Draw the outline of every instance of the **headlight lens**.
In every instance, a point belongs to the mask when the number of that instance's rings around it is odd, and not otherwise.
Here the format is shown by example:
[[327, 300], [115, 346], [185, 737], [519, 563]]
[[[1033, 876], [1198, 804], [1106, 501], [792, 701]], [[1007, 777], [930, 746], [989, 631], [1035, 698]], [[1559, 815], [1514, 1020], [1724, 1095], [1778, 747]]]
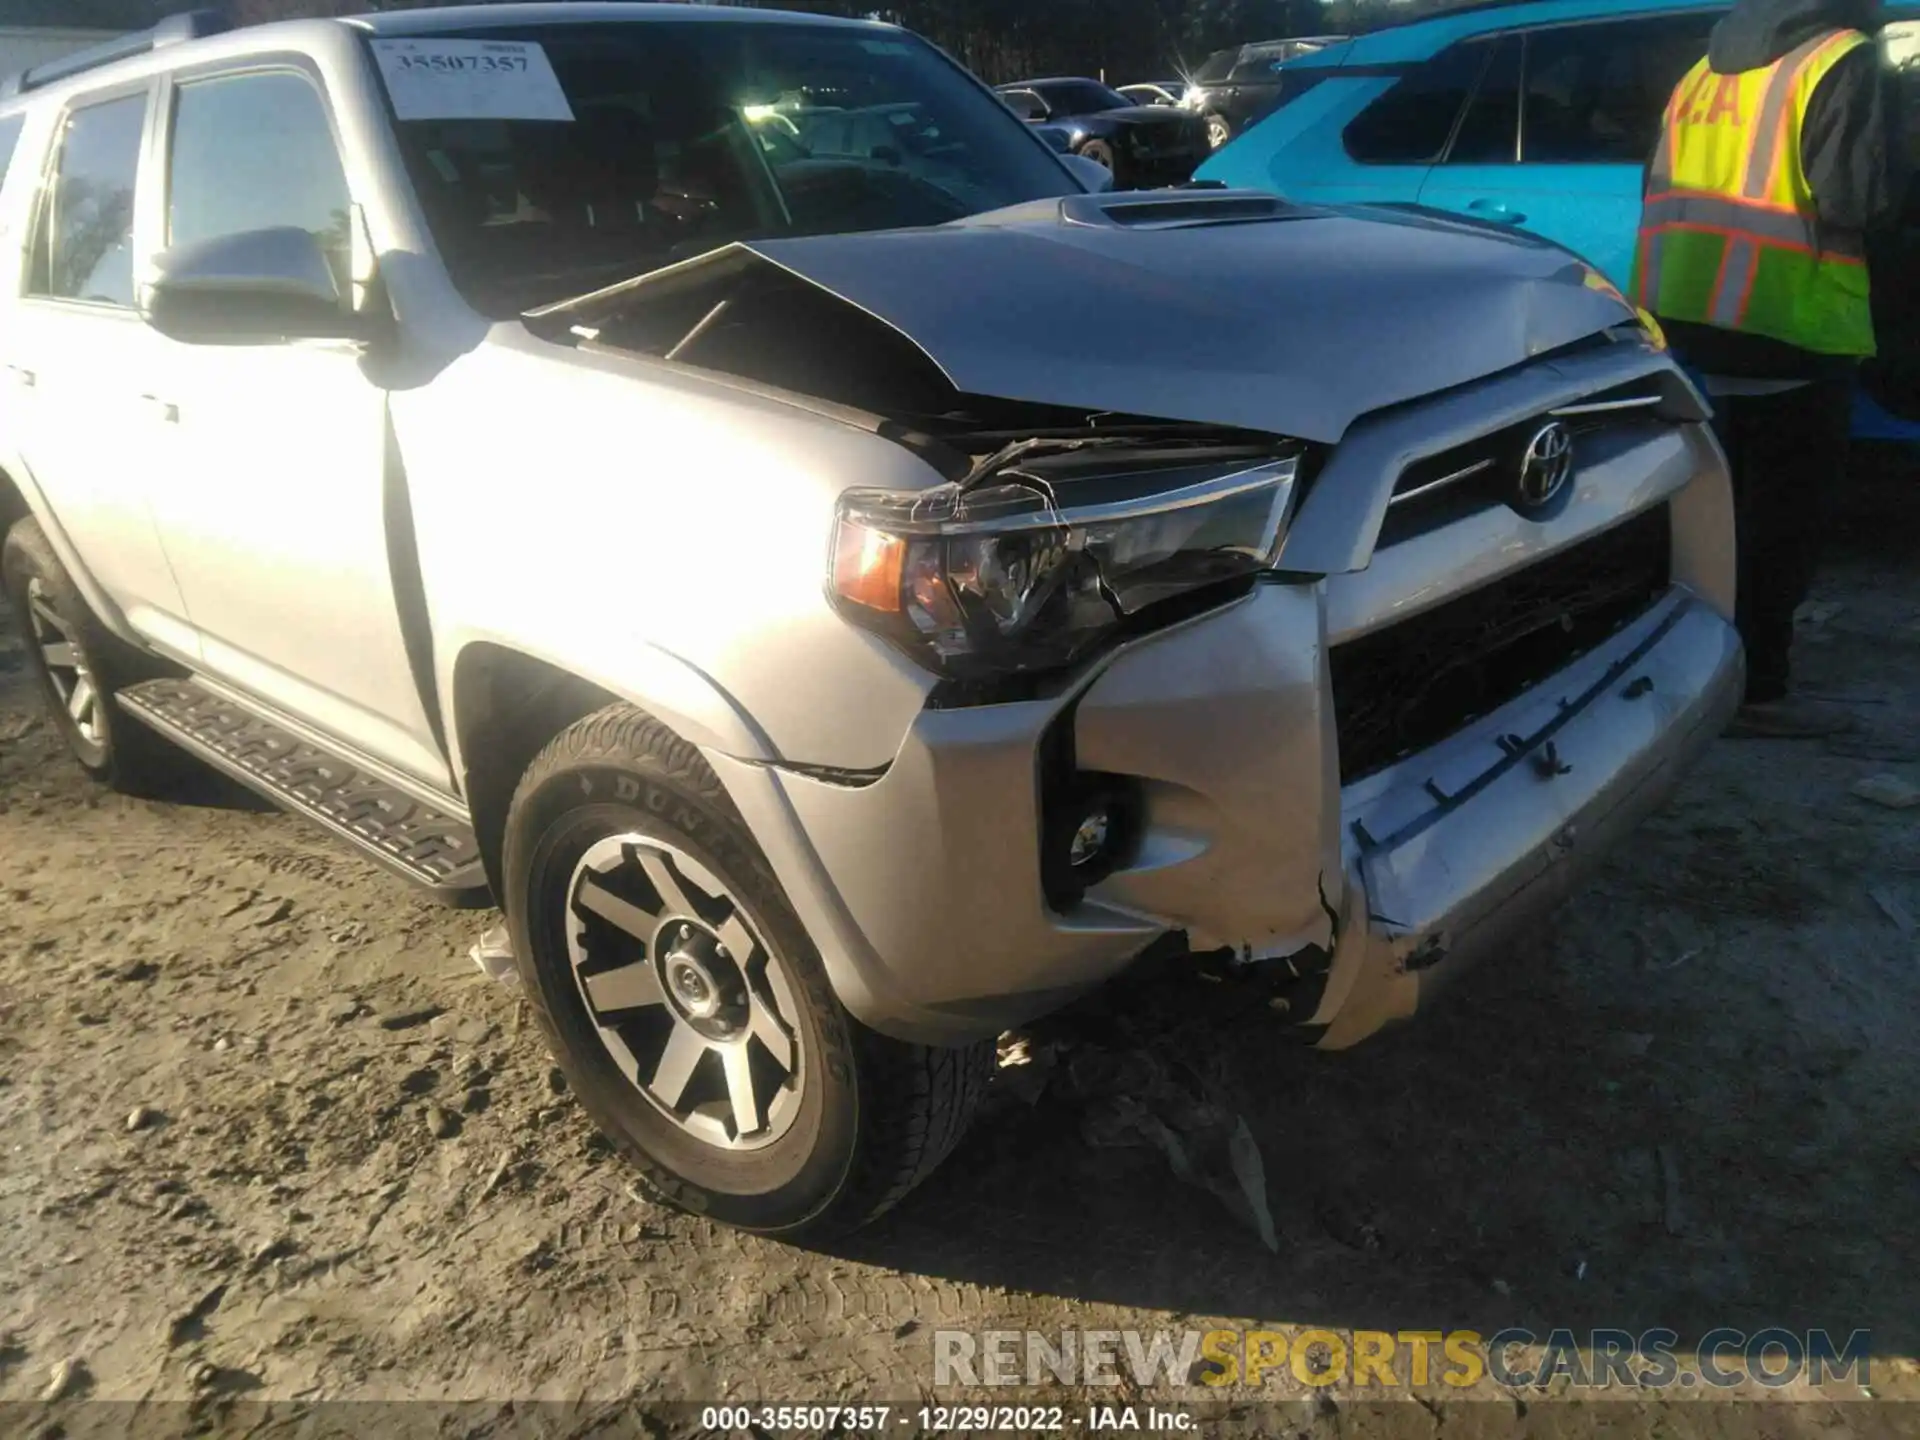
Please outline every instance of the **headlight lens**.
[[942, 675], [971, 678], [1055, 669], [1075, 662], [1122, 624], [1158, 604], [1267, 569], [1276, 557], [1294, 495], [1298, 460], [1292, 457], [1249, 465], [1178, 466], [1051, 485], [1032, 477], [998, 478], [972, 489], [953, 483], [918, 492], [851, 491], [841, 498], [830, 592], [842, 615], [881, 634]]

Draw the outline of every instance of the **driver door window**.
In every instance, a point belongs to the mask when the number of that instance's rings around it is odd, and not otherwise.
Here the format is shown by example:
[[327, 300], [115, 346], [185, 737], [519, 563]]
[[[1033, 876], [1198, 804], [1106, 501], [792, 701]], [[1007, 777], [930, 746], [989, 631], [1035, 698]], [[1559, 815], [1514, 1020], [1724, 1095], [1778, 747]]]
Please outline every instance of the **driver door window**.
[[174, 109], [168, 174], [167, 245], [180, 246], [260, 229], [290, 227], [309, 231], [321, 245], [344, 295], [349, 292], [350, 206], [346, 181], [328, 117], [317, 91], [303, 75], [292, 71], [265, 71], [193, 82], [180, 87]]
[[1676, 84], [1705, 52], [1712, 17], [1684, 16], [1677, 19], [1569, 27], [1537, 32], [1527, 38], [1522, 161], [1527, 164], [1644, 164], [1657, 143], [1660, 118]]

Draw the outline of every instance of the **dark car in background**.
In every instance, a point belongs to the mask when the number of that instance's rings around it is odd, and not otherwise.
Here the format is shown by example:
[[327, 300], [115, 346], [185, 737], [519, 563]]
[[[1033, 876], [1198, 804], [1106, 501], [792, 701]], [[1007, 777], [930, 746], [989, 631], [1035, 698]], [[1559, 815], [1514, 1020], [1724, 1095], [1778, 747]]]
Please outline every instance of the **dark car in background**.
[[[883, 210], [917, 217], [913, 223], [937, 224], [987, 204], [966, 169], [970, 149], [964, 137], [949, 133], [926, 104], [911, 101], [858, 105], [838, 103], [854, 97], [824, 89], [783, 94], [776, 102], [742, 106], [742, 117], [782, 181], [784, 199], [798, 222], [822, 207], [837, 207], [858, 214]], [[708, 192], [688, 197], [697, 206], [711, 207], [715, 198]]]
[[1216, 52], [1199, 67], [1181, 100], [1184, 108], [1204, 118], [1210, 147], [1217, 149], [1274, 109], [1285, 95], [1286, 78], [1280, 69], [1287, 61], [1346, 39], [1341, 36], [1318, 36], [1259, 42]]
[[1025, 81], [997, 87], [1004, 101], [1026, 120], [1048, 132], [1056, 145], [1112, 169], [1118, 188], [1151, 188], [1185, 183], [1211, 151], [1203, 119], [1186, 110], [1134, 104], [1115, 90], [1093, 79], [1068, 77]]
[[1187, 87], [1181, 80], [1144, 81], [1117, 87], [1118, 93], [1134, 104], [1151, 107], [1176, 107], [1180, 105]]

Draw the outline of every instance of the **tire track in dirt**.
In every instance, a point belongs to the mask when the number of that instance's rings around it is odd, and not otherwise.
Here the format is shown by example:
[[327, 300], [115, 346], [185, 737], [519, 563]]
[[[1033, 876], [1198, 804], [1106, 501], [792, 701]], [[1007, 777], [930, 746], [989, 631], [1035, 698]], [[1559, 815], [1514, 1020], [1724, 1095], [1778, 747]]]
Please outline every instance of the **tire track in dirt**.
[[[488, 982], [462, 957], [487, 917], [441, 910], [286, 816], [219, 803], [161, 805], [98, 793], [62, 758], [9, 649], [0, 641], [0, 1358], [0, 1400], [35, 1396], [59, 1359], [84, 1356], [96, 1396], [243, 1396], [911, 1399], [928, 1392], [935, 1330], [1205, 1328], [1207, 1315], [1390, 1330], [1508, 1323], [1870, 1326], [1887, 1355], [1915, 1352], [1916, 1238], [1887, 1217], [1911, 1212], [1920, 1144], [1910, 1100], [1920, 959], [1867, 891], [1887, 887], [1920, 914], [1920, 840], [1910, 819], [1849, 798], [1854, 779], [1920, 757], [1920, 642], [1920, 583], [1873, 574], [1831, 587], [1848, 610], [1807, 654], [1816, 680], [1873, 689], [1868, 757], [1725, 746], [1526, 958], [1488, 967], [1423, 1024], [1345, 1058], [1286, 1051], [1257, 1016], [1202, 1021], [1172, 994], [1089, 1030], [1090, 1044], [1217, 1061], [1264, 1152], [1282, 1253], [1270, 1256], [1206, 1195], [1177, 1184], [1156, 1152], [1090, 1148], [1072, 1097], [999, 1098], [953, 1162], [875, 1231], [823, 1253], [765, 1242], [646, 1205], [562, 1090], [511, 988]], [[1669, 1234], [1658, 1190], [1661, 1146], [1676, 1157], [1688, 1218]], [[1343, 1434], [1391, 1428], [1349, 1407]]]

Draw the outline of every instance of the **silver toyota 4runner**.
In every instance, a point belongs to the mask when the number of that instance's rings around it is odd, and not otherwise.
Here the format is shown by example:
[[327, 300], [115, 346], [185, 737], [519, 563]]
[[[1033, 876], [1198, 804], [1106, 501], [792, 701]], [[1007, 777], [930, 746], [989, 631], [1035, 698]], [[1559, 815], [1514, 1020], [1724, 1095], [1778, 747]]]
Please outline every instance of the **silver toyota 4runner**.
[[936, 49], [893, 27], [732, 9], [556, 5], [415, 11], [220, 32], [188, 19], [16, 79], [1, 105], [0, 502], [5, 588], [66, 741], [92, 775], [142, 789], [189, 751], [449, 899], [504, 907], [525, 992], [581, 1102], [663, 1196], [729, 1223], [782, 1234], [860, 1223], [901, 1196], [952, 1148], [985, 1084], [995, 1036], [1096, 987], [1148, 951], [1222, 957], [1260, 983], [1281, 1027], [1338, 1048], [1414, 1011], [1438, 982], [1536, 916], [1673, 784], [1739, 699], [1728, 481], [1697, 396], [1645, 321], [1585, 265], [1543, 243], [1407, 213], [1332, 211], [1229, 190], [1102, 194]]

